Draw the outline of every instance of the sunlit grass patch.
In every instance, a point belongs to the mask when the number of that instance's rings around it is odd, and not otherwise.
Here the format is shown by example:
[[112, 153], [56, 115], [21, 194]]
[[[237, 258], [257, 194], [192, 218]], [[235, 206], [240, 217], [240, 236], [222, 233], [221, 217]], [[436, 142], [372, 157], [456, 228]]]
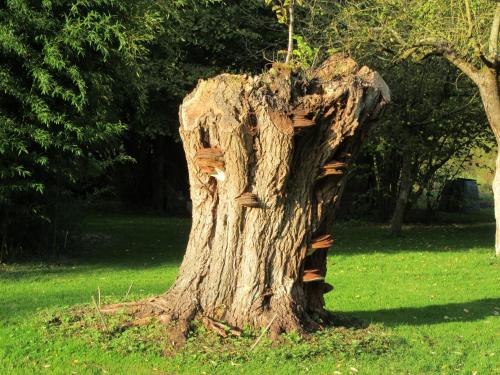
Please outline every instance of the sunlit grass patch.
[[[127, 314], [119, 313], [111, 316], [101, 315], [95, 307], [90, 305], [81, 305], [76, 307], [61, 309], [54, 309], [40, 313], [37, 318], [38, 326], [42, 327], [43, 335], [50, 341], [78, 340], [87, 345], [120, 356], [134, 354], [158, 357], [166, 356], [168, 361], [179, 363], [194, 363], [214, 369], [226, 363], [236, 367], [260, 360], [277, 362], [286, 361], [297, 365], [306, 361], [336, 360], [340, 363], [366, 355], [382, 356], [404, 344], [404, 340], [385, 329], [382, 324], [372, 324], [362, 327], [329, 327], [304, 337], [296, 333], [282, 335], [278, 341], [273, 341], [262, 332], [245, 329], [239, 337], [231, 336], [223, 337], [207, 328], [196, 320], [185, 345], [174, 351], [170, 350], [167, 326], [154, 320], [147, 324], [135, 327], [129, 325], [133, 322]], [[257, 341], [262, 334], [264, 339]], [[350, 322], [345, 317], [343, 321]]]
[[[83, 232], [106, 234], [106, 241], [93, 242], [74, 257], [58, 263], [26, 263], [0, 266], [0, 374], [140, 374], [295, 374], [299, 373], [328, 374], [364, 374], [500, 374], [500, 259], [493, 256], [494, 223], [485, 221], [469, 223], [463, 221], [431, 226], [418, 225], [406, 226], [402, 238], [388, 236], [387, 227], [361, 222], [336, 224], [331, 232], [336, 241], [329, 252], [327, 281], [336, 288], [326, 295], [327, 308], [338, 314], [361, 319], [369, 326], [360, 330], [337, 328], [317, 333], [308, 341], [292, 334], [284, 337], [280, 345], [275, 345], [265, 336], [253, 351], [248, 350], [261, 332], [245, 332], [242, 338], [222, 339], [212, 332], [195, 326], [184, 350], [168, 357], [162, 354], [168, 339], [160, 324], [121, 330], [119, 317], [108, 318], [112, 334], [103, 331], [91, 299], [92, 294], [97, 301], [99, 288], [103, 305], [115, 301], [138, 300], [163, 293], [174, 280], [181, 260], [189, 230], [189, 220], [143, 215], [90, 215]], [[88, 315], [72, 320], [67, 313], [76, 307], [88, 309]], [[61, 323], [47, 323], [59, 314]]]

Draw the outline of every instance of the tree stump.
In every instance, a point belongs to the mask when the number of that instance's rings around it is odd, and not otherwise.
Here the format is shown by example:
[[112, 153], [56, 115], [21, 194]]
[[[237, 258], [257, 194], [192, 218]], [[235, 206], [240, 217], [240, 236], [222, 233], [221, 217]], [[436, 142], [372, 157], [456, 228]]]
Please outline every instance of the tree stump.
[[[314, 71], [293, 73], [288, 67], [276, 65], [267, 72], [258, 76], [223, 74], [211, 79], [200, 81], [195, 89], [184, 100], [180, 108], [180, 133], [187, 159], [192, 203], [192, 226], [186, 252], [176, 281], [166, 293], [142, 304], [142, 315], [155, 314], [166, 322], [175, 321], [180, 330], [186, 332], [192, 319], [198, 314], [213, 321], [223, 322], [232, 328], [265, 327], [272, 319], [271, 334], [317, 328], [325, 314], [323, 294], [333, 288], [321, 280], [304, 283], [304, 268], [326, 275], [326, 250], [310, 251], [312, 240], [327, 233], [331, 227], [335, 206], [339, 201], [345, 182], [344, 170], [348, 168], [382, 108], [389, 100], [389, 89], [379, 74], [366, 67], [360, 67], [351, 59], [342, 55], [333, 55]], [[217, 174], [207, 172], [212, 166], [198, 163], [206, 149], [219, 150]], [[237, 198], [250, 191], [258, 197], [259, 204], [254, 207], [240, 204]]]

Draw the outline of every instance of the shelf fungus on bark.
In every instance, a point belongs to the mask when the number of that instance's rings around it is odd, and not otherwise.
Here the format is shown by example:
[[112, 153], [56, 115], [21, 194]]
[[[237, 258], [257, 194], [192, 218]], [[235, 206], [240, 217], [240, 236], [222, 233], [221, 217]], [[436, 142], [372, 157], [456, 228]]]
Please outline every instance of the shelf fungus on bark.
[[250, 192], [245, 192], [236, 198], [237, 202], [242, 206], [249, 207], [260, 207], [260, 203], [258, 199], [257, 195], [254, 194]]
[[305, 269], [304, 272], [303, 277], [303, 281], [304, 283], [308, 283], [318, 281], [323, 281], [325, 276], [321, 275], [321, 274], [319, 269]]
[[311, 242], [311, 245], [307, 253], [308, 256], [313, 254], [316, 250], [323, 249], [327, 250], [327, 249], [331, 247], [334, 241], [331, 235], [327, 234], [326, 234], [313, 239]]
[[338, 176], [342, 176], [345, 172], [346, 166], [347, 168], [347, 164], [346, 162], [338, 161], [332, 161], [325, 164], [321, 167], [321, 172], [317, 179], [320, 179], [329, 176], [335, 175]]
[[311, 118], [311, 112], [305, 109], [301, 109], [293, 112], [292, 116], [292, 120], [293, 126], [295, 131], [299, 131], [301, 130], [312, 126], [315, 125], [315, 121]]
[[196, 164], [202, 173], [208, 174], [214, 177], [218, 180], [222, 181], [225, 179], [224, 166], [225, 166], [223, 154], [221, 149], [217, 147], [211, 147], [207, 148], [202, 148], [197, 151], [195, 156]]

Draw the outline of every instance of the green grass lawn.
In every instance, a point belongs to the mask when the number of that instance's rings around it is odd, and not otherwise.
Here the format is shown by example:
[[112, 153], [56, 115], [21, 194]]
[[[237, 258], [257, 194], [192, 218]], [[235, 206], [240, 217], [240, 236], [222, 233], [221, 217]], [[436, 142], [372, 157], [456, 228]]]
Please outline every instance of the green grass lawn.
[[[387, 333], [392, 339], [387, 350], [370, 350], [369, 346], [351, 350], [359, 342], [352, 338], [346, 352], [334, 345], [328, 346], [329, 336], [319, 339], [328, 350], [316, 352], [308, 349], [308, 344], [297, 340], [296, 346], [274, 348], [265, 343], [254, 352], [248, 353], [247, 347], [254, 339], [234, 343], [245, 356], [233, 355], [222, 345], [211, 352], [202, 339], [190, 341], [190, 350], [172, 357], [162, 357], [157, 350], [142, 350], [130, 341], [130, 350], [125, 351], [100, 345], [99, 337], [85, 339], [76, 332], [69, 336], [52, 334], [46, 328], [47, 319], [62, 307], [89, 302], [99, 286], [105, 299], [122, 299], [132, 283], [131, 298], [136, 299], [164, 291], [174, 280], [189, 232], [189, 220], [124, 214], [93, 215], [86, 220], [82, 235], [84, 246], [78, 249], [79, 256], [58, 264], [17, 264], [0, 266], [0, 374], [161, 374], [170, 373], [343, 374], [500, 374], [500, 260], [493, 256], [494, 225], [489, 221], [481, 220], [472, 223], [406, 227], [403, 238], [391, 238], [383, 226], [352, 222], [335, 225], [333, 231], [336, 241], [328, 260], [329, 266], [328, 281], [337, 288], [327, 296], [327, 307], [331, 310], [373, 322], [374, 334]], [[126, 347], [128, 338], [123, 336], [120, 348]]]

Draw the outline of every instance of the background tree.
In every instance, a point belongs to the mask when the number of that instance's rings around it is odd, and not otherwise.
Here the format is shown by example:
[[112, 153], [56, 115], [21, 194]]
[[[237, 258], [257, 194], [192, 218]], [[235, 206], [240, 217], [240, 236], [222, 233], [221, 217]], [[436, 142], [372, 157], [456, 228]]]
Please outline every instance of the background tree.
[[474, 148], [487, 148], [491, 142], [488, 129], [482, 124], [486, 121], [479, 99], [468, 81], [460, 78], [459, 73], [455, 68], [444, 63], [438, 59], [429, 59], [419, 65], [409, 62], [386, 65], [381, 71], [386, 73], [387, 80], [393, 89], [392, 104], [385, 113], [368, 145], [367, 150], [372, 160], [377, 183], [376, 189], [378, 206], [383, 219], [391, 218], [391, 231], [395, 234], [399, 234], [407, 206], [415, 204], [425, 191], [432, 194], [434, 177], [451, 159], [463, 159], [468, 157]]
[[[333, 10], [335, 17], [329, 27], [329, 38], [336, 47], [349, 50], [358, 50], [362, 48], [370, 54], [384, 51], [393, 55], [398, 59], [412, 58], [419, 60], [438, 55], [442, 57], [457, 68], [476, 85], [480, 95], [486, 116], [498, 144], [500, 140], [500, 102], [498, 82], [499, 58], [498, 50], [500, 23], [500, 4], [491, 0], [480, 0], [418, 1], [392, 0], [376, 1], [372, 0], [352, 1], [347, 0], [329, 4]], [[495, 214], [497, 222], [496, 253], [500, 256], [500, 158], [497, 158], [497, 172], [493, 184], [493, 189], [495, 200]], [[325, 2], [319, 2], [317, 12], [333, 12], [324, 6]]]
[[485, 116], [478, 96], [474, 87], [457, 69], [438, 58], [427, 59], [418, 64], [408, 61], [395, 63], [378, 59], [372, 60], [372, 65], [382, 72], [391, 88], [392, 97], [391, 104], [380, 118], [378, 125], [365, 145], [347, 184], [347, 196], [340, 211], [341, 217], [360, 217], [392, 222], [391, 231], [396, 234], [400, 233], [402, 221], [408, 208], [415, 208], [409, 218], [419, 218], [428, 221], [432, 219], [441, 187], [444, 183], [443, 177], [472, 156], [474, 150], [490, 148], [493, 141], [490, 130], [484, 126]]
[[[150, 7], [148, 2], [126, 2], [110, 0], [87, 1], [46, 1], [38, 3], [24, 0], [13, 0], [2, 3], [0, 11], [0, 229], [2, 254], [21, 245], [56, 250], [66, 222], [60, 216], [66, 211], [61, 208], [62, 203], [77, 190], [84, 190], [88, 177], [98, 175], [111, 165], [124, 159], [119, 138], [126, 128], [122, 121], [120, 110], [122, 103], [117, 93], [127, 89], [120, 84], [140, 76], [139, 61], [147, 51], [144, 45], [151, 41], [160, 25], [159, 13]], [[33, 243], [27, 243], [27, 238], [33, 239]]]
[[286, 36], [286, 30], [277, 24], [271, 9], [261, 1], [184, 1], [158, 0], [158, 6], [163, 17], [163, 31], [148, 45], [150, 53], [142, 63], [141, 89], [145, 94], [139, 108], [135, 106], [134, 96], [127, 108], [129, 128], [124, 137], [125, 151], [136, 161], [116, 168], [111, 181], [124, 203], [153, 207], [158, 212], [185, 213], [188, 196], [188, 178], [186, 161], [178, 133], [178, 108], [183, 98], [196, 84], [199, 79], [213, 76], [222, 72], [260, 72], [268, 62], [263, 56], [270, 56]]

